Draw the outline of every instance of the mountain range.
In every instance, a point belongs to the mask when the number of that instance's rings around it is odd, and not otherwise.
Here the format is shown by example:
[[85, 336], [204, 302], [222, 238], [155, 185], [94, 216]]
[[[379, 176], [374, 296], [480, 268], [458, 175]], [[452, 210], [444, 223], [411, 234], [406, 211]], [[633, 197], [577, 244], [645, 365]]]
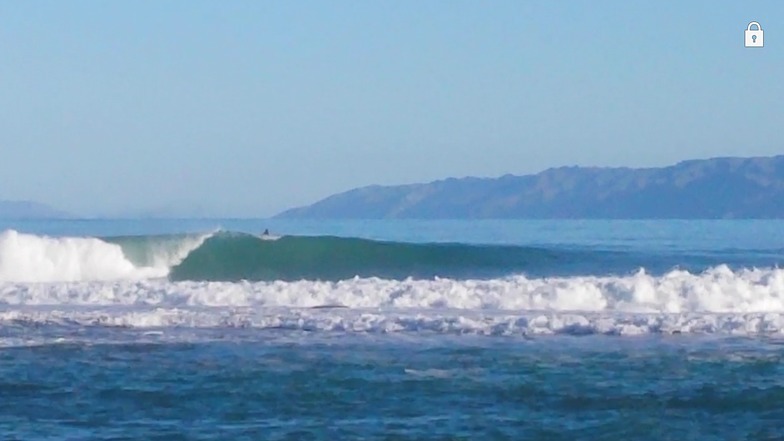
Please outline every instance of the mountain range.
[[281, 218], [342, 219], [381, 219], [388, 218], [443, 219], [517, 218], [546, 219], [592, 218], [621, 219], [671, 218], [678, 219], [759, 218], [784, 218], [784, 155], [771, 157], [723, 158], [684, 161], [671, 166], [656, 168], [566, 167], [552, 168], [536, 174], [519, 176], [507, 175], [496, 178], [451, 178], [428, 183], [388, 186], [374, 185], [355, 189], [330, 196], [311, 205], [287, 210], [277, 216]]

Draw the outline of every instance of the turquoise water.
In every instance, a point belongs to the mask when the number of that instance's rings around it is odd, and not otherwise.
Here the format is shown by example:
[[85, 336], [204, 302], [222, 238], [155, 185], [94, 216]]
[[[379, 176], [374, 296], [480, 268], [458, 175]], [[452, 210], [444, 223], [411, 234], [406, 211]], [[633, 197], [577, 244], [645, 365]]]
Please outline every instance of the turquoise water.
[[[780, 439], [784, 437], [784, 272], [778, 268], [784, 257], [784, 221], [667, 221], [305, 222], [221, 220], [127, 221], [0, 222], [0, 417], [0, 439], [610, 439]], [[217, 268], [242, 268], [230, 277], [213, 277]], [[256, 238], [265, 227], [282, 239]]]

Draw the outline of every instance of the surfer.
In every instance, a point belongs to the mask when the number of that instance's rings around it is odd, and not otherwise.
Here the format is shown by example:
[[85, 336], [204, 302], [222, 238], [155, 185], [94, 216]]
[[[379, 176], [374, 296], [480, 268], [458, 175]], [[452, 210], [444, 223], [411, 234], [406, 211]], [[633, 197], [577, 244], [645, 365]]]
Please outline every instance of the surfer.
[[268, 229], [265, 229], [262, 234], [262, 236], [269, 236], [270, 234]]

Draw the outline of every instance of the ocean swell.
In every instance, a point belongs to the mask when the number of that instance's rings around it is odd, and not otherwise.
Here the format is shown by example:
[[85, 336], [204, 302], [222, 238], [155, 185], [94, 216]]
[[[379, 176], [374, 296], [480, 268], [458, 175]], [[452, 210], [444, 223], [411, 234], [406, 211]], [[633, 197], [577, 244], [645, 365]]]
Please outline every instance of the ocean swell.
[[55, 282], [133, 280], [168, 277], [171, 281], [275, 281], [318, 280], [337, 281], [360, 277], [374, 277], [402, 280], [407, 278], [428, 279], [443, 277], [460, 279], [505, 277], [509, 275], [577, 267], [592, 259], [604, 258], [613, 253], [562, 250], [517, 246], [434, 243], [423, 244], [390, 242], [326, 236], [284, 236], [276, 240], [248, 234], [221, 231], [198, 235], [112, 237], [108, 238], [39, 236], [8, 230], [0, 233], [0, 282]]

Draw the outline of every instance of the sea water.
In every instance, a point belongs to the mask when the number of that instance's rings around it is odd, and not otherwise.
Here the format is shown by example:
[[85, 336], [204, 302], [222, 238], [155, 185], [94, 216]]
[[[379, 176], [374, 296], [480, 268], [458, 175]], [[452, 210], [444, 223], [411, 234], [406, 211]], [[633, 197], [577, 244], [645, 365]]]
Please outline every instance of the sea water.
[[784, 275], [784, 221], [370, 221], [198, 220], [0, 221], [0, 439], [8, 439], [657, 439], [783, 439], [784, 435]]

